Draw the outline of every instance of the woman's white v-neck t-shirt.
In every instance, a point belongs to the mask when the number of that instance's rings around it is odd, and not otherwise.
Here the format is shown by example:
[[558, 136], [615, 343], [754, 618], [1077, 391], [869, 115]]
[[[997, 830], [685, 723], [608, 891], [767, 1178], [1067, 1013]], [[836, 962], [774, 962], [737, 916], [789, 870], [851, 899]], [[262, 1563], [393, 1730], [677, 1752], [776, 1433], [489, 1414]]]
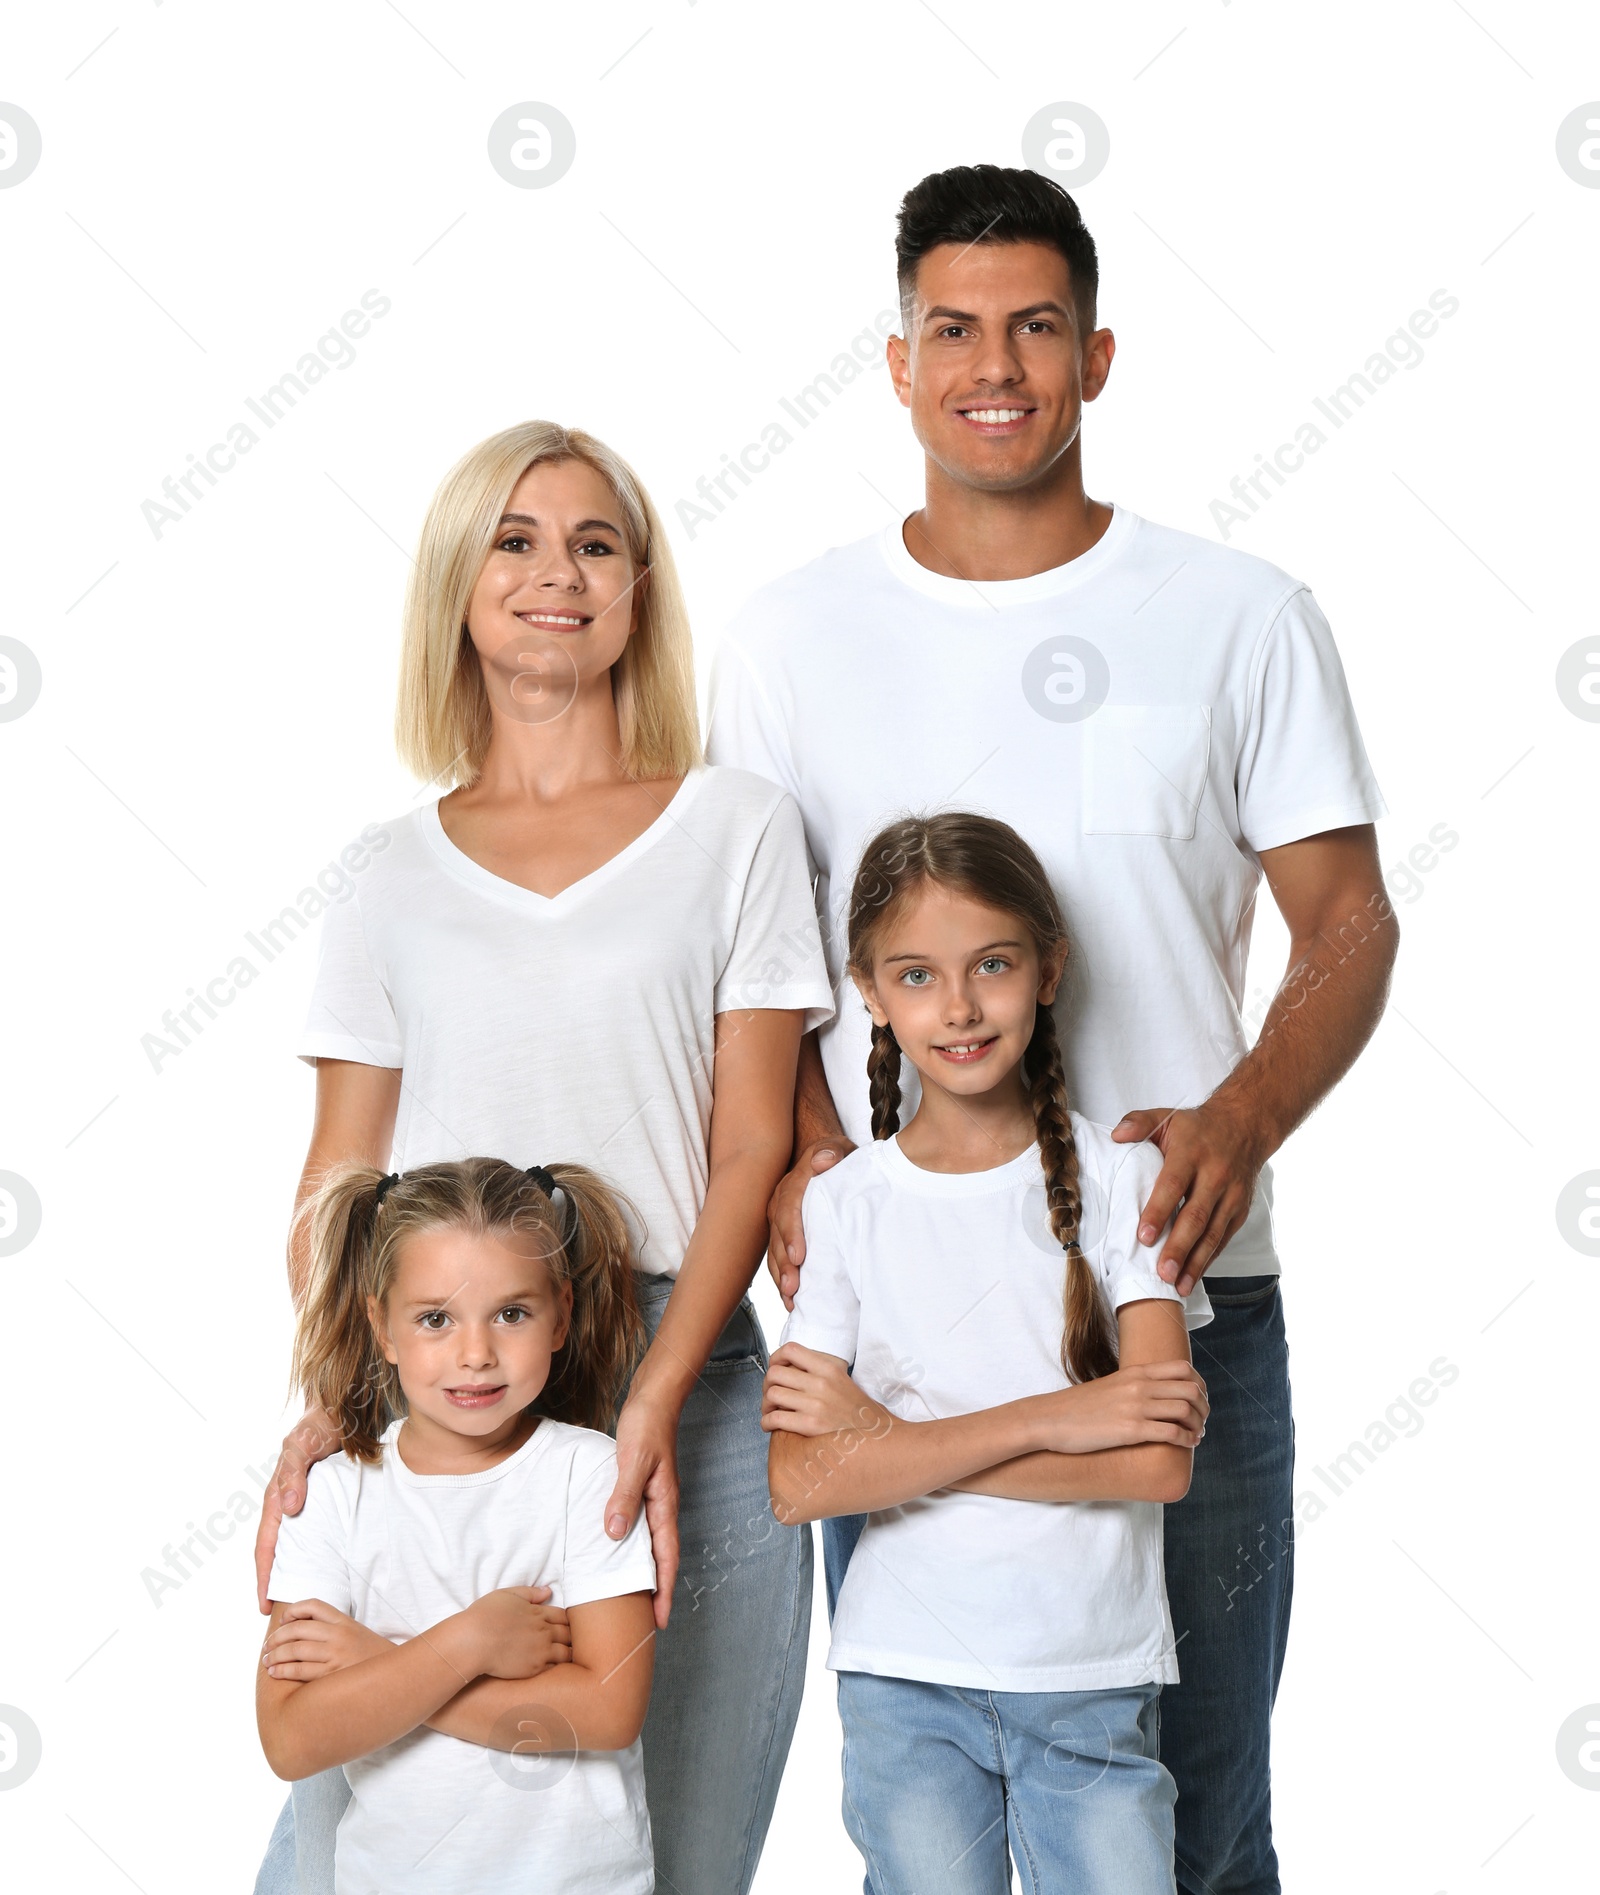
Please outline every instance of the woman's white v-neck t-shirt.
[[382, 826], [371, 864], [325, 917], [314, 993], [299, 1053], [309, 1061], [330, 1057], [403, 1071], [391, 1164], [397, 1169], [472, 1156], [500, 1157], [518, 1165], [575, 1161], [592, 1167], [629, 1200], [639, 1267], [676, 1275], [706, 1194], [716, 1014], [745, 1009], [804, 1010], [807, 1031], [832, 1016], [832, 994], [820, 942], [799, 813], [791, 797], [770, 783], [736, 768], [693, 770], [653, 824], [605, 865], [549, 898], [487, 871], [448, 839], [433, 803]]

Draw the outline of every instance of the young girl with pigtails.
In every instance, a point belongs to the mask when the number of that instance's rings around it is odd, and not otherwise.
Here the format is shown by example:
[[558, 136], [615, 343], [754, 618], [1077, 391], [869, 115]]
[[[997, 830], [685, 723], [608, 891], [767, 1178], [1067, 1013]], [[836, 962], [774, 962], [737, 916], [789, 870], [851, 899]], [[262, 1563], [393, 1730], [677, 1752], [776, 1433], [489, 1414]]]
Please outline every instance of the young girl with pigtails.
[[644, 1521], [615, 1541], [601, 1523], [616, 1474], [616, 1447], [605, 1434], [643, 1341], [627, 1224], [617, 1200], [581, 1165], [527, 1168], [481, 1157], [386, 1175], [362, 1165], [336, 1169], [307, 1206], [312, 1270], [296, 1333], [295, 1378], [310, 1402], [339, 1420], [344, 1452], [313, 1467], [303, 1511], [283, 1522], [270, 1581], [272, 1616], [257, 1683], [258, 1725], [268, 1761], [287, 1780], [343, 1765], [353, 1795], [338, 1826], [334, 1864], [337, 1895], [489, 1895], [493, 1891], [650, 1891], [655, 1884], [639, 1742], [652, 1675], [654, 1562]]
[[[1123, 1145], [1070, 1110], [1051, 1008], [1069, 953], [1061, 911], [1038, 857], [1006, 824], [953, 812], [892, 824], [867, 846], [851, 895], [848, 966], [874, 1021], [869, 1069], [875, 1140], [814, 1179], [804, 1199], [806, 1261], [794, 1310], [768, 1373], [764, 1414], [774, 1510], [783, 1521], [868, 1513], [837, 1602], [830, 1653], [844, 1729], [844, 1820], [866, 1863], [869, 1895], [992, 1895], [1012, 1887], [1010, 1858], [1030, 1895], [1089, 1889], [1144, 1895], [1173, 1891], [1173, 1783], [1156, 1755], [1159, 1686], [1179, 1676], [1163, 1578], [1161, 1503], [1183, 1497], [1208, 1403], [1190, 1361], [1186, 1330], [1210, 1319], [1203, 1288], [1184, 1299], [1156, 1273], [1160, 1245], [1137, 1245], [1138, 1215], [1162, 1163], [1153, 1145]], [[900, 1126], [903, 1060], [921, 1083], [915, 1115]]]

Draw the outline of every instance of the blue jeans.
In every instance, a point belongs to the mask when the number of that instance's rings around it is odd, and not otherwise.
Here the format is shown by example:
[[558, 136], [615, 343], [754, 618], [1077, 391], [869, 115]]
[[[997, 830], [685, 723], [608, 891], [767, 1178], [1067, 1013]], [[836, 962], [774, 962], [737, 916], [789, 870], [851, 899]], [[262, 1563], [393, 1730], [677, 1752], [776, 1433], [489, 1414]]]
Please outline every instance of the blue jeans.
[[[1165, 1509], [1165, 1572], [1183, 1682], [1162, 1692], [1161, 1755], [1177, 1784], [1177, 1885], [1183, 1895], [1280, 1895], [1270, 1811], [1270, 1717], [1282, 1668], [1289, 1624], [1293, 1572], [1292, 1489], [1294, 1446], [1286, 1339], [1277, 1277], [1208, 1278], [1214, 1321], [1190, 1335], [1194, 1359], [1207, 1383], [1212, 1409], [1205, 1442], [1195, 1456], [1191, 1489], [1183, 1502]], [[824, 1564], [830, 1616], [864, 1520], [846, 1516], [823, 1521]]]
[[1211, 1408], [1205, 1442], [1195, 1456], [1193, 1481], [1184, 1501], [1165, 1510], [1166, 1576], [1182, 1681], [1162, 1694], [1163, 1756], [1178, 1783], [1177, 1882], [1184, 1895], [1278, 1895], [1280, 1884], [1271, 1828], [1270, 1719], [1284, 1660], [1292, 1598], [1294, 1432], [1281, 1295], [1276, 1277], [1208, 1279], [1214, 1321], [1191, 1335], [1194, 1360], [1208, 1386]]
[[[728, 1322], [684, 1410], [678, 1434], [682, 1559], [669, 1627], [657, 1637], [653, 1690], [643, 1734], [644, 1767], [660, 1895], [746, 1895], [755, 1873], [796, 1722], [804, 1679], [813, 1584], [810, 1528], [784, 1529], [771, 1514], [767, 1482], [767, 1438], [759, 1424], [767, 1349], [755, 1311], [747, 1298]], [[254, 1895], [333, 1895], [333, 1835], [350, 1794], [342, 1769], [297, 1783], [273, 1833]], [[641, 1308], [653, 1336], [670, 1294], [672, 1278], [640, 1277]]]
[[837, 1681], [844, 1736], [844, 1820], [867, 1865], [866, 1895], [1010, 1895], [1012, 1859], [1026, 1895], [1173, 1895], [1173, 1782], [1157, 1757], [1159, 1686], [1150, 1684], [1107, 1691], [1000, 1693], [843, 1671]]

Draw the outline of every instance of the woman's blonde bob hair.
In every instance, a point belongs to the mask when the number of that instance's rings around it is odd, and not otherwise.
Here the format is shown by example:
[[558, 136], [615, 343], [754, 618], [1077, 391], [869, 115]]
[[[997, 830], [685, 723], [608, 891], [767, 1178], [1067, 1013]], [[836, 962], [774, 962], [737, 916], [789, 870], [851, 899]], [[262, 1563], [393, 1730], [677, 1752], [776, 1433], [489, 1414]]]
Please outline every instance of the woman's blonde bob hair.
[[671, 552], [657, 512], [633, 470], [613, 450], [586, 433], [546, 421], [528, 421], [491, 437], [469, 451], [444, 478], [425, 519], [405, 607], [395, 738], [402, 761], [421, 779], [466, 786], [478, 778], [489, 746], [492, 713], [478, 658], [466, 628], [467, 608], [511, 495], [526, 471], [543, 463], [579, 461], [593, 469], [614, 492], [636, 580], [634, 630], [611, 672], [625, 768], [631, 776], [647, 779], [682, 775], [702, 761], [688, 616]]

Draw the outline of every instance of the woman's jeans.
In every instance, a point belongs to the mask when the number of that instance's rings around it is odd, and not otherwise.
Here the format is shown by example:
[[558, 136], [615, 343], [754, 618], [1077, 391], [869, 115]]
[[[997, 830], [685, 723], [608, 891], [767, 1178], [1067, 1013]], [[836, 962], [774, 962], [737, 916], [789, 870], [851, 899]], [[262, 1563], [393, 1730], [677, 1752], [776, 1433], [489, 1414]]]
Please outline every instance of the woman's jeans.
[[844, 1818], [867, 1866], [866, 1895], [1009, 1895], [1013, 1859], [1024, 1895], [1173, 1895], [1173, 1781], [1157, 1758], [1159, 1685], [1148, 1684], [1103, 1691], [1004, 1693], [843, 1671], [837, 1681], [844, 1732]]
[[[1165, 1508], [1165, 1571], [1182, 1681], [1162, 1692], [1161, 1755], [1177, 1784], [1177, 1885], [1184, 1895], [1278, 1895], [1280, 1884], [1271, 1828], [1270, 1721], [1287, 1642], [1293, 1576], [1293, 1433], [1286, 1339], [1277, 1277], [1207, 1278], [1214, 1320], [1190, 1335], [1193, 1358], [1208, 1387], [1211, 1407], [1205, 1442], [1196, 1450], [1191, 1487], [1183, 1502]], [[830, 1615], [864, 1519], [852, 1516], [823, 1521], [824, 1557]]]
[[[804, 1679], [813, 1583], [810, 1528], [781, 1528], [769, 1509], [766, 1438], [759, 1421], [767, 1351], [759, 1322], [747, 1297], [731, 1317], [683, 1412], [678, 1438], [682, 1556], [669, 1627], [657, 1637], [652, 1695], [642, 1740], [659, 1895], [745, 1895], [754, 1877], [797, 1719]], [[342, 1769], [298, 1782], [277, 1824], [256, 1884], [256, 1895], [333, 1895], [333, 1838], [349, 1794]], [[672, 1287], [671, 1277], [640, 1275], [641, 1309], [653, 1337]]]

